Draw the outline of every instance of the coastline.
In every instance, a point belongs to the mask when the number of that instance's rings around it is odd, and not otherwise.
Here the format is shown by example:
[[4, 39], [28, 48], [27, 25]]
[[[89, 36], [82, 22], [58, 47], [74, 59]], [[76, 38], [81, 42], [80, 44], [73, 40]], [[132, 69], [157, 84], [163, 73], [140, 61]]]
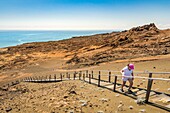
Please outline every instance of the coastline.
[[[41, 42], [58, 41], [66, 39], [69, 39], [73, 37], [86, 36], [99, 34], [111, 32], [113, 30], [0, 30], [0, 41], [2, 42], [0, 46], [0, 48], [5, 48], [13, 46], [15, 46], [27, 43]], [[5, 43], [7, 44], [2, 44]]]

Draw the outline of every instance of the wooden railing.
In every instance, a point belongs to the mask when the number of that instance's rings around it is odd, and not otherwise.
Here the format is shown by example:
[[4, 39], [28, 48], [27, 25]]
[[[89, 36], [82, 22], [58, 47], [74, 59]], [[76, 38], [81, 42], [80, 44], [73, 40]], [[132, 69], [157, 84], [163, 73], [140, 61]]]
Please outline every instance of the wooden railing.
[[[98, 81], [96, 85], [99, 87], [101, 87], [101, 83], [102, 81], [106, 82], [111, 83], [113, 84], [113, 88], [111, 90], [115, 92], [120, 92], [116, 90], [116, 86], [118, 83], [117, 84], [118, 77], [122, 77], [122, 75], [116, 74], [113, 73], [117, 72], [119, 71], [113, 71], [101, 70], [103, 71], [98, 70], [98, 74], [96, 74], [95, 75], [94, 70], [82, 70], [80, 71], [76, 72], [71, 71], [71, 72], [60, 73], [59, 75], [53, 74], [55, 75], [41, 76], [36, 76], [28, 77], [18, 80], [14, 81], [3, 86], [4, 88], [7, 85], [8, 88], [9, 86], [19, 84], [19, 83], [24, 81], [25, 82], [57, 82], [65, 80], [75, 80], [77, 79], [85, 81], [91, 84], [93, 79]], [[170, 108], [168, 108], [164, 106], [159, 105], [151, 103], [149, 100], [150, 94], [152, 88], [153, 80], [159, 80], [166, 81], [170, 81], [170, 79], [160, 78], [153, 78], [153, 74], [170, 74], [170, 72], [137, 72], [134, 74], [148, 74], [148, 77], [139, 76], [135, 76], [132, 78], [140, 79], [144, 79], [148, 80], [147, 84], [145, 100], [145, 103], [151, 104], [158, 107], [168, 111], [170, 111]], [[162, 92], [154, 91], [159, 94], [163, 93], [169, 96], [170, 96], [170, 94], [169, 94]], [[102, 75], [103, 76], [109, 77], [104, 80], [101, 79]], [[105, 72], [109, 73], [105, 75], [101, 74], [101, 72]], [[133, 87], [131, 88], [135, 88], [137, 87]], [[136, 96], [135, 98], [137, 98]], [[96, 76], [98, 77], [95, 77]]]

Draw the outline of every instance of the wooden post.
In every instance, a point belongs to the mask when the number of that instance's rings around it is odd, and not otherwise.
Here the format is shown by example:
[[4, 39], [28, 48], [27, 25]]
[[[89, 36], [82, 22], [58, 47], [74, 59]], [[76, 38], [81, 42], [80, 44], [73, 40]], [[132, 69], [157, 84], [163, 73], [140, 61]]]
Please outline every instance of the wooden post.
[[79, 75], [79, 79], [80, 81], [81, 72], [80, 70]]
[[73, 77], [75, 81], [76, 73], [77, 72], [74, 72]]
[[66, 78], [68, 78], [68, 72], [66, 72]]
[[109, 76], [108, 81], [111, 82], [111, 72], [109, 70]]
[[151, 89], [152, 85], [153, 79], [151, 79], [152, 77], [152, 73], [149, 73], [149, 77], [148, 82], [146, 95], [145, 100], [146, 103], [148, 103]]
[[101, 74], [99, 70], [98, 81], [98, 87], [100, 87], [100, 83], [101, 75], [99, 74]]
[[88, 70], [86, 70], [86, 77], [88, 77]]
[[89, 74], [89, 82], [91, 85], [91, 74]]
[[80, 80], [82, 76], [82, 71], [80, 71]]
[[115, 92], [116, 90], [117, 78], [116, 74], [115, 76], [114, 85], [113, 91]]
[[93, 80], [93, 71], [91, 73], [92, 75], [91, 76]]
[[70, 74], [68, 74], [69, 80], [70, 78]]
[[56, 82], [56, 74], [54, 74], [54, 78]]
[[49, 81], [51, 81], [51, 74], [49, 77]]
[[60, 73], [60, 76], [62, 82], [62, 73]]
[[76, 77], [77, 72], [75, 70], [75, 79]]
[[85, 82], [85, 73], [83, 73], [83, 79]]

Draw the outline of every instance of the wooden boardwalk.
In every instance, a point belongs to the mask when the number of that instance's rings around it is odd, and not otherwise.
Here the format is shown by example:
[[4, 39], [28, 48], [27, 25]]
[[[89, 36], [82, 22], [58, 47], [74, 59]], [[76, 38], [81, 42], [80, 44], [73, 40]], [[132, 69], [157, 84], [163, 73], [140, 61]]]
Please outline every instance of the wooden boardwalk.
[[[154, 80], [162, 80], [170, 82], [170, 79], [160, 78], [152, 78], [152, 74], [156, 74], [157, 73], [146, 73], [149, 74], [149, 77], [137, 77], [135, 78], [141, 79], [145, 79], [145, 82], [147, 79], [147, 88], [132, 87], [132, 89], [130, 89], [134, 92], [131, 94], [130, 95], [127, 91], [128, 87], [129, 86], [125, 85], [124, 90], [126, 92], [121, 92], [120, 90], [121, 84], [117, 82], [119, 78], [116, 77], [123, 77], [120, 75], [111, 74], [111, 71], [103, 70], [101, 76], [101, 71], [98, 71], [98, 73], [93, 72], [95, 71], [82, 70], [84, 71], [74, 72], [65, 72], [61, 73], [58, 75], [55, 74], [51, 75], [47, 75], [41, 74], [38, 76], [27, 77], [22, 79], [14, 80], [16, 81], [10, 82], [5, 84], [1, 87], [0, 88], [5, 89], [9, 87], [10, 86], [19, 84], [21, 82], [27, 82], [42, 83], [57, 82], [73, 80], [80, 80], [90, 84], [96, 85], [96, 86], [104, 88], [123, 95], [130, 97], [136, 100], [140, 99], [144, 103], [163, 109], [169, 112], [170, 112], [170, 94], [165, 93], [152, 90], [152, 84]], [[158, 74], [170, 74], [170, 72], [159, 72]], [[110, 72], [106, 74], [108, 75], [106, 77], [104, 74], [104, 72]]]
[[[132, 87], [132, 89], [130, 89], [134, 92], [131, 94], [129, 94], [127, 90], [128, 90], [128, 86], [126, 85], [124, 88], [125, 93], [120, 91], [121, 84], [119, 83], [117, 83], [117, 76], [114, 76], [114, 82], [111, 82], [110, 74], [109, 73], [108, 80], [101, 80], [101, 78], [100, 71], [96, 78], [93, 77], [93, 73], [89, 74], [88, 71], [83, 72], [85, 73], [79, 72], [71, 73], [69, 74], [68, 72], [64, 74], [61, 73], [60, 76], [53, 75], [55, 76], [52, 77], [51, 75], [44, 77], [28, 77], [20, 81], [26, 82], [43, 83], [54, 82], [58, 82], [72, 80], [80, 80], [90, 84], [96, 85], [96, 86], [108, 89], [109, 90], [113, 91], [117, 93], [122, 94], [137, 100], [138, 99], [142, 99], [144, 103], [146, 103], [160, 108], [170, 112], [170, 94], [168, 94], [156, 91], [151, 90], [153, 79], [148, 79], [147, 89], [145, 89], [137, 87]], [[149, 77], [151, 77], [151, 74], [149, 74]], [[72, 74], [74, 76], [69, 76]], [[18, 80], [17, 83], [19, 83]], [[164, 102], [159, 102], [162, 101]], [[160, 103], [155, 103], [158, 102]]]
[[96, 79], [91, 79], [90, 83], [89, 80], [89, 78], [85, 78], [85, 82], [92, 84], [93, 84], [100, 87], [105, 88], [112, 91], [128, 96], [134, 99], [136, 99], [140, 98], [145, 100], [144, 102], [155, 106], [165, 110], [170, 111], [170, 102], [168, 105], [162, 104], [157, 104], [152, 102], [163, 100], [165, 101], [163, 102], [169, 102], [170, 100], [170, 95], [168, 94], [163, 93], [154, 91], [151, 91], [149, 96], [150, 98], [148, 102], [146, 102], [145, 97], [146, 99], [147, 91], [146, 89], [138, 88], [134, 88], [133, 86], [132, 90], [133, 92], [132, 94], [128, 93], [128, 86], [125, 86], [124, 89], [125, 92], [121, 92], [120, 90], [121, 86], [121, 84], [118, 84], [114, 85], [114, 83], [111, 83], [107, 81], [100, 81], [100, 86], [98, 84], [98, 80]]

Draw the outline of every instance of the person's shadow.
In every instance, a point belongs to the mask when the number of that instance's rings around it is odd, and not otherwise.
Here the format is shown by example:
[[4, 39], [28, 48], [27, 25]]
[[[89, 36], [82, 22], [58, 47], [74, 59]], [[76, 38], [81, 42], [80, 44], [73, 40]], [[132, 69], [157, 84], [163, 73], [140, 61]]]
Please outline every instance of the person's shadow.
[[125, 94], [130, 94], [134, 96], [138, 96], [135, 94], [138, 92], [132, 92], [126, 91]]

